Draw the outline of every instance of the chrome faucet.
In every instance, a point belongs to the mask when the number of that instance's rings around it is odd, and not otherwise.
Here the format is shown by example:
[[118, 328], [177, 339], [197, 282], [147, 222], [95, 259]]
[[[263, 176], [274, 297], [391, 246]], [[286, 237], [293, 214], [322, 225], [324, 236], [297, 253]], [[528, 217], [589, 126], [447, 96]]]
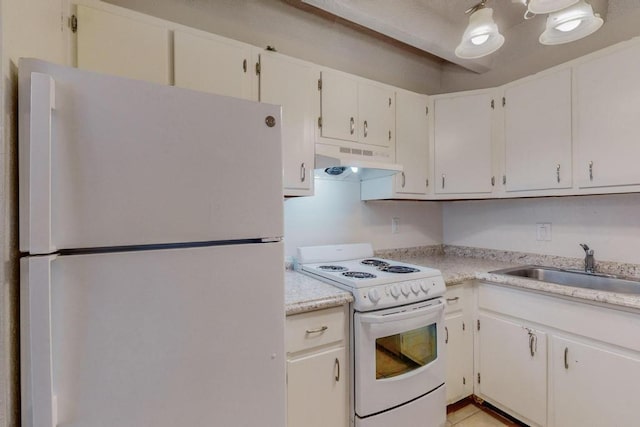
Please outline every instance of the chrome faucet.
[[594, 250], [590, 249], [588, 245], [584, 244], [580, 244], [580, 245], [583, 249], [585, 251], [584, 268], [585, 272], [588, 273], [594, 273], [595, 271], [595, 267]]

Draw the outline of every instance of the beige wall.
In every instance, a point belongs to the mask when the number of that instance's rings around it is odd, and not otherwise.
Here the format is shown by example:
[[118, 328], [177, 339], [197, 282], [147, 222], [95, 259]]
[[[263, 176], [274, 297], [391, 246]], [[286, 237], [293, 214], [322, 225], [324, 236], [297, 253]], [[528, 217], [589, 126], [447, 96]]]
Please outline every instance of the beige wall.
[[[640, 264], [640, 193], [610, 195], [501, 200], [450, 202], [443, 205], [444, 240], [446, 244], [546, 254], [577, 258], [585, 256], [578, 243], [586, 243], [595, 250], [595, 259]], [[552, 223], [552, 241], [536, 241], [536, 223]]]
[[0, 106], [2, 121], [2, 142], [0, 146], [0, 227], [0, 254], [2, 261], [0, 265], [0, 427], [19, 425], [18, 372], [18, 276], [17, 221], [17, 62], [19, 57], [26, 56], [38, 57], [55, 62], [64, 62], [65, 58], [61, 26], [61, 0], [1, 0], [0, 18], [2, 51], [1, 59], [2, 79], [2, 102]]
[[333, 22], [298, 9], [280, 0], [188, 0], [107, 0], [111, 3], [164, 19], [248, 43], [260, 47], [275, 46], [281, 53], [326, 66], [421, 93], [434, 93], [440, 91], [440, 62], [401, 50], [387, 43], [360, 33], [341, 24]]

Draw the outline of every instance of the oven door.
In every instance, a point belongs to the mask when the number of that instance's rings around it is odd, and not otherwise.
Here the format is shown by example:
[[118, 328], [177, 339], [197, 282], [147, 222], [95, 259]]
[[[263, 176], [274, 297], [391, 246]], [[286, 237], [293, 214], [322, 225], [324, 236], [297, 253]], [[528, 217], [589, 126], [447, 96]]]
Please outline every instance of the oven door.
[[444, 352], [444, 305], [440, 298], [406, 306], [365, 313], [355, 312], [354, 317], [354, 359], [355, 411], [358, 416], [363, 417], [383, 411], [408, 402], [428, 393], [444, 383], [445, 379]]

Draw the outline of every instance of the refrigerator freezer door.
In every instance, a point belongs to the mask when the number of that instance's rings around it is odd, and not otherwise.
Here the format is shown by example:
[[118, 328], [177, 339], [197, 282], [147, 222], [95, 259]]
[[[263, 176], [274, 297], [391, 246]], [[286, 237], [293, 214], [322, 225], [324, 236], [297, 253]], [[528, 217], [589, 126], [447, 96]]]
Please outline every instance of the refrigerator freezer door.
[[285, 426], [285, 395], [283, 242], [272, 243], [103, 254], [31, 257], [22, 260], [21, 304], [22, 332], [21, 336], [23, 425], [40, 427], [58, 424], [70, 427], [117, 426], [124, 427], [227, 426], [242, 427]]
[[282, 176], [280, 107], [73, 69], [35, 60], [20, 60], [20, 121], [20, 250], [33, 254], [44, 254], [66, 249], [279, 237], [283, 236]]

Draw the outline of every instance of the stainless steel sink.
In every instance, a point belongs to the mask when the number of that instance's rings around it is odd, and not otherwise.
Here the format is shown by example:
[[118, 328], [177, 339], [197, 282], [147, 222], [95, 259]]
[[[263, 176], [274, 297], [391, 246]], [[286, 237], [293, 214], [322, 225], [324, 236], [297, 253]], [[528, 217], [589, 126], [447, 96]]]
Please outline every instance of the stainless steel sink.
[[501, 274], [538, 280], [563, 285], [618, 293], [633, 294], [640, 294], [640, 280], [626, 277], [594, 273], [588, 273], [577, 270], [563, 270], [550, 267], [536, 266], [523, 266], [489, 272], [495, 274]]

